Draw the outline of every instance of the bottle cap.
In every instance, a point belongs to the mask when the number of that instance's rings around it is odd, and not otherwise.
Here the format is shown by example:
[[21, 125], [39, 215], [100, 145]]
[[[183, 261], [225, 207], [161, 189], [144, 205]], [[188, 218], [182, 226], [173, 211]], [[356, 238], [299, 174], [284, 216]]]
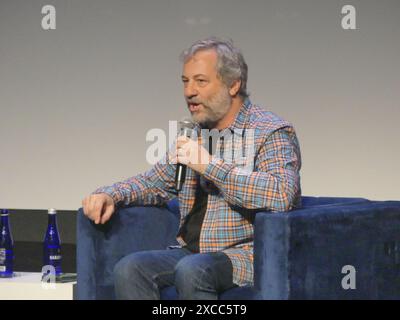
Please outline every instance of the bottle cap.
[[48, 214], [56, 214], [57, 213], [56, 209], [52, 208], [51, 208], [49, 209], [48, 210]]
[[5, 216], [9, 214], [9, 213], [8, 209], [1, 209], [1, 216]]

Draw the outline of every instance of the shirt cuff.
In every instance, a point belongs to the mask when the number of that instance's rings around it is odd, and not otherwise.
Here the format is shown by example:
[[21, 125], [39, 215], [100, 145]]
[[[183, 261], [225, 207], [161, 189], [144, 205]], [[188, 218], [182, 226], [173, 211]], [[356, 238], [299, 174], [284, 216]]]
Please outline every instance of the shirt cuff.
[[104, 186], [106, 187], [101, 187], [95, 190], [92, 194], [99, 194], [104, 193], [109, 195], [113, 200], [115, 205], [119, 204], [119, 203], [123, 202], [124, 199], [122, 194], [114, 188], [111, 186]]

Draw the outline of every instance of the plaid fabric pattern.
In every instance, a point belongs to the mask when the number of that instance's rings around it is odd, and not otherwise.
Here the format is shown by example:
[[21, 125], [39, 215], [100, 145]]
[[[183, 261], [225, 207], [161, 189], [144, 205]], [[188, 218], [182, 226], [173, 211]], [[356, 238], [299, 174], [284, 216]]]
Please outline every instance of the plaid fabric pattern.
[[[256, 211], [285, 212], [301, 206], [300, 170], [301, 164], [300, 147], [293, 126], [273, 113], [253, 104], [247, 99], [244, 103], [234, 122], [229, 128], [234, 134], [244, 135], [250, 131], [252, 138], [245, 140], [253, 148], [252, 171], [243, 165], [243, 159], [223, 157], [225, 150], [238, 148], [238, 146], [222, 140], [217, 141], [216, 150], [202, 177], [187, 167], [185, 184], [179, 194], [174, 190], [176, 165], [168, 162], [168, 154], [148, 171], [112, 185], [97, 189], [94, 193], [107, 192], [117, 204], [156, 205], [163, 205], [178, 195], [180, 207], [180, 228], [193, 205], [198, 178], [202, 186], [206, 184], [209, 195], [207, 209], [202, 226], [199, 245], [201, 253], [222, 251], [228, 255], [232, 262], [234, 283], [240, 286], [253, 284], [253, 246], [254, 220]], [[177, 239], [181, 246], [185, 244], [178, 231]]]

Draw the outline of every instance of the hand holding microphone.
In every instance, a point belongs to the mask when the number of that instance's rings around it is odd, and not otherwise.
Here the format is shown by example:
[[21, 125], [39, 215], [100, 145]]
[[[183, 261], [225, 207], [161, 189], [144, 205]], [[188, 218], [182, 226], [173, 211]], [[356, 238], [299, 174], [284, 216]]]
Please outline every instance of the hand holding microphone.
[[210, 161], [211, 157], [209, 153], [201, 144], [198, 139], [194, 140], [190, 139], [194, 125], [192, 122], [186, 120], [181, 122], [182, 129], [181, 130], [181, 135], [177, 138], [176, 143], [176, 159], [178, 163], [176, 172], [175, 181], [177, 191], [181, 191], [183, 183], [184, 183], [186, 174], [186, 166], [187, 166], [199, 173], [203, 175], [207, 166]]

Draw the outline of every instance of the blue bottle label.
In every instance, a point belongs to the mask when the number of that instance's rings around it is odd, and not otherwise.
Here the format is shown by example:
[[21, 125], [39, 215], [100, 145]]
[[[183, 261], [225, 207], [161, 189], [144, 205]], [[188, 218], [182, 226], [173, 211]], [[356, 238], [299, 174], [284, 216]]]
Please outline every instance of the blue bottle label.
[[0, 248], [0, 277], [8, 277], [12, 276], [13, 270], [13, 251], [4, 248]]
[[6, 260], [6, 249], [2, 248], [0, 250], [0, 265], [4, 265]]
[[0, 265], [5, 265], [11, 261], [12, 259], [12, 250], [9, 250], [4, 248], [0, 248]]

